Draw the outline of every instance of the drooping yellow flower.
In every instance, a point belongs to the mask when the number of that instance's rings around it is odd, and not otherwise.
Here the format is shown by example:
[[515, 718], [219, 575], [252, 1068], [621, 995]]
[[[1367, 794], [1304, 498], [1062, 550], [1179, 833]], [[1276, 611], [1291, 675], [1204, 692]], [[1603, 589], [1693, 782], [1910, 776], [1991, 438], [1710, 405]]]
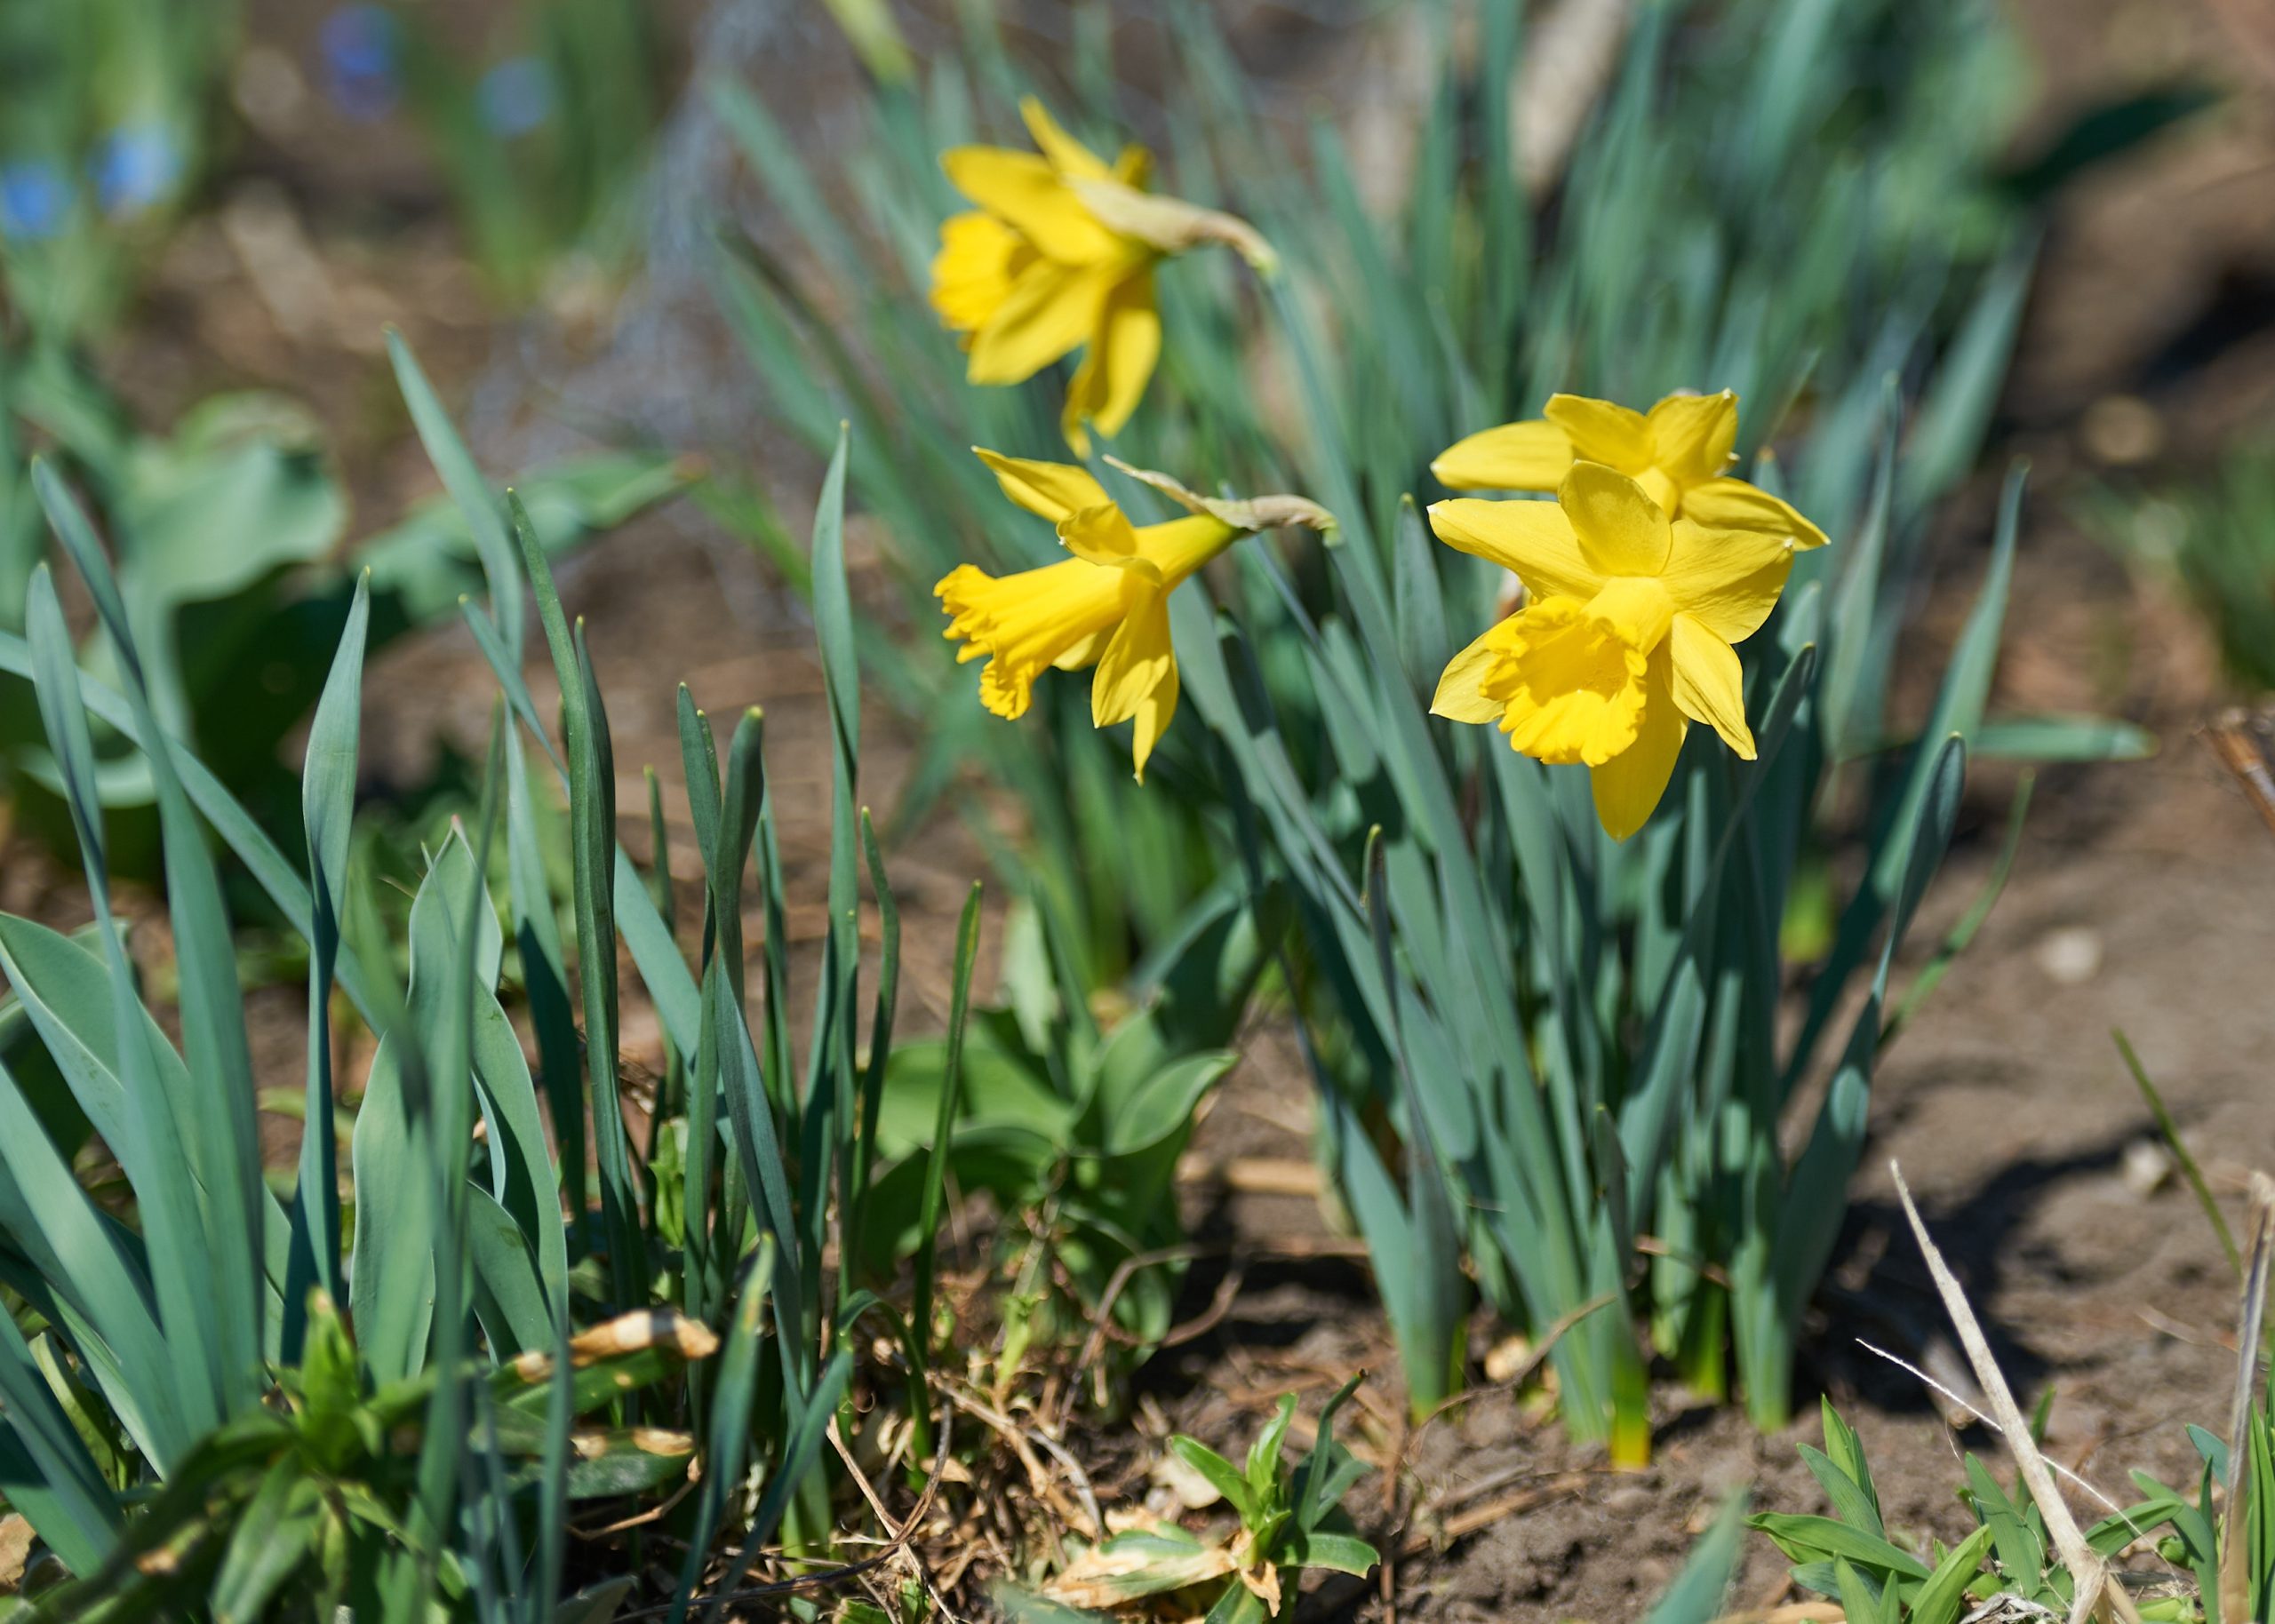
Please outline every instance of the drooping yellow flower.
[[1255, 229], [1233, 217], [1144, 191], [1152, 161], [1143, 147], [1126, 146], [1111, 166], [1060, 128], [1036, 100], [1028, 97], [1020, 110], [1040, 153], [978, 146], [953, 148], [941, 158], [949, 179], [978, 209], [945, 220], [933, 267], [932, 303], [946, 326], [964, 336], [970, 381], [983, 385], [1017, 385], [1080, 347], [1085, 352], [1069, 384], [1061, 427], [1077, 456], [1089, 455], [1088, 425], [1111, 437], [1127, 423], [1145, 388], [1161, 354], [1161, 329], [1153, 276], [1161, 260], [1205, 242], [1231, 245], [1261, 272], [1277, 262]]
[[1149, 381], [1161, 348], [1161, 322], [1154, 299], [1153, 271], [1163, 252], [1151, 242], [1104, 223], [1076, 189], [1082, 183], [1111, 183], [1133, 190], [1143, 187], [1151, 162], [1144, 149], [1127, 146], [1111, 167], [1060, 128], [1031, 97], [1020, 107], [1040, 154], [978, 146], [951, 149], [941, 159], [949, 179], [978, 209], [945, 221], [934, 266], [932, 303], [946, 324], [965, 336], [970, 381], [986, 385], [1017, 384], [1081, 346], [1087, 349], [1068, 388], [1061, 425], [1078, 454], [1088, 454], [1087, 422], [1111, 436], [1127, 422]]
[[1600, 820], [1614, 840], [1625, 840], [1643, 825], [1664, 792], [1691, 720], [1709, 725], [1744, 760], [1756, 754], [1744, 712], [1742, 670], [1735, 648], [1765, 622], [1785, 584], [1793, 549], [1784, 536], [1763, 531], [1711, 529], [1688, 517], [1672, 519], [1642, 483], [1601, 464], [1578, 461], [1561, 477], [1557, 502], [1453, 499], [1433, 505], [1429, 518], [1441, 541], [1511, 569], [1525, 585], [1530, 601], [1468, 645], [1444, 669], [1433, 712], [1466, 722], [1497, 721], [1515, 749], [1549, 763], [1588, 765]]
[[1789, 504], [1747, 482], [1728, 475], [1738, 425], [1737, 396], [1726, 389], [1712, 396], [1669, 395], [1644, 414], [1607, 401], [1562, 394], [1550, 397], [1543, 418], [1506, 424], [1465, 438], [1440, 456], [1431, 466], [1436, 477], [1449, 489], [1554, 491], [1575, 462], [1600, 463], [1633, 479], [1667, 513], [1715, 529], [1764, 531], [1782, 536], [1804, 551], [1825, 544], [1825, 534]]
[[1245, 503], [1199, 498], [1163, 475], [1123, 468], [1193, 510], [1185, 518], [1135, 527], [1094, 477], [1082, 467], [1011, 458], [975, 447], [1011, 502], [1052, 522], [1070, 559], [996, 578], [967, 563], [948, 573], [934, 588], [952, 622], [944, 635], [962, 641], [958, 663], [986, 657], [978, 692], [989, 712], [1015, 720], [1030, 707], [1033, 682], [1047, 669], [1097, 668], [1091, 689], [1093, 724], [1101, 728], [1134, 719], [1133, 761], [1138, 778], [1177, 709], [1179, 688], [1169, 622], [1169, 597], [1178, 585], [1246, 532], [1290, 523], [1326, 527], [1325, 513], [1298, 498], [1265, 498]]

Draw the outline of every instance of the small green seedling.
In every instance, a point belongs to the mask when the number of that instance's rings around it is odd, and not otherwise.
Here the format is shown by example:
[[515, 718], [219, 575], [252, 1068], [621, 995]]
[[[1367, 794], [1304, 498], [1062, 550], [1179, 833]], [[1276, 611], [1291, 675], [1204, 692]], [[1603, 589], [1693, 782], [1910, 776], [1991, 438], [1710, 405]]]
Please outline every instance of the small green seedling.
[[998, 1600], [1016, 1618], [1041, 1620], [1097, 1618], [1100, 1610], [1125, 1610], [1175, 1598], [1179, 1617], [1204, 1616], [1208, 1624], [1256, 1624], [1284, 1614], [1306, 1569], [1322, 1569], [1363, 1578], [1380, 1560], [1375, 1547], [1358, 1536], [1339, 1501], [1368, 1468], [1333, 1437], [1332, 1419], [1362, 1378], [1355, 1374], [1326, 1403], [1310, 1455], [1290, 1471], [1281, 1456], [1297, 1401], [1287, 1395], [1240, 1467], [1187, 1435], [1170, 1437], [1169, 1450], [1212, 1488], [1238, 1517], [1237, 1526], [1205, 1538], [1167, 1520], [1117, 1533], [1080, 1556], [1037, 1596], [1002, 1591]]
[[[1747, 1519], [1792, 1560], [1795, 1583], [1840, 1602], [1854, 1624], [1953, 1624], [1994, 1597], [2011, 1597], [2029, 1611], [2068, 1614], [2073, 1597], [2072, 1576], [2057, 1558], [2042, 1512], [2021, 1487], [2010, 1494], [1973, 1453], [1965, 1457], [1965, 1481], [1956, 1493], [1976, 1518], [1976, 1528], [1953, 1546], [1929, 1540], [1924, 1556], [1892, 1537], [1883, 1523], [1878, 1493], [1857, 1437], [1826, 1400], [1823, 1406], [1824, 1449], [1801, 1445], [1802, 1457], [1832, 1507], [1832, 1517], [1762, 1513]], [[2155, 1542], [2160, 1553], [2208, 1581], [2215, 1572], [2209, 1485], [2217, 1469], [2207, 1453], [2204, 1503], [2199, 1507], [2144, 1477], [2135, 1477], [2147, 1499], [2095, 1523], [2085, 1534], [2088, 1547], [2107, 1559], [2168, 1524], [2169, 1532]], [[2135, 1600], [2143, 1620], [2194, 1620], [2207, 1616], [2197, 1595], [2143, 1590]], [[2210, 1436], [2192, 1428], [2200, 1449], [2219, 1447]]]

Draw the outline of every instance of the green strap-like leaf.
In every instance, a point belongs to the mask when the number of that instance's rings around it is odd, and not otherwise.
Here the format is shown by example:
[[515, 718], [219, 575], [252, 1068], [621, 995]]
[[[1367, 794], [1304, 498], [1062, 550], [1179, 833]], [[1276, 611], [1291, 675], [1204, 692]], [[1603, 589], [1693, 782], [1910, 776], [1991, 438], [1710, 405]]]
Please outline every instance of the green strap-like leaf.
[[[159, 743], [145, 752], [156, 791], [180, 983], [178, 1004], [191, 1090], [175, 1122], [201, 1193], [194, 1207], [204, 1237], [206, 1273], [195, 1286], [206, 1302], [199, 1316], [213, 1339], [208, 1360], [221, 1414], [235, 1413], [258, 1399], [262, 1341], [262, 1186], [251, 1061], [232, 934], [205, 836], [186, 794], [155, 710], [118, 585], [84, 513], [50, 466], [36, 463], [33, 480], [53, 529], [85, 583], [118, 655], [129, 699], [146, 737]], [[140, 1020], [131, 987], [117, 988], [122, 1029], [134, 1028], [139, 1049]]]
[[392, 327], [386, 335], [395, 378], [426, 452], [467, 522], [490, 588], [491, 613], [501, 631], [511, 665], [518, 668], [522, 653], [523, 601], [515, 570], [515, 550], [498, 500], [406, 341]]
[[691, 1604], [731, 1495], [742, 1479], [756, 1393], [762, 1319], [774, 1270], [776, 1242], [771, 1234], [762, 1237], [729, 1330], [712, 1391], [714, 1403], [693, 1530], [667, 1623], [682, 1624]]
[[[566, 620], [545, 555], [517, 500], [508, 491], [507, 503], [561, 689], [565, 754], [569, 764], [572, 858], [580, 987], [585, 1015], [586, 1053], [613, 1298], [623, 1308], [643, 1301], [646, 1262], [638, 1198], [619, 1090], [615, 962], [618, 943], [615, 898], [619, 851], [614, 840], [614, 792], [606, 728], [588, 664]], [[635, 876], [631, 890], [645, 895]]]
[[0, 1400], [7, 1409], [5, 1429], [0, 1429], [0, 1492], [76, 1573], [95, 1572], [117, 1543], [123, 1518], [96, 1465], [42, 1377], [12, 1316], [0, 1312]]
[[309, 1031], [301, 1149], [291, 1221], [290, 1262], [283, 1300], [284, 1357], [297, 1363], [310, 1289], [322, 1289], [336, 1302], [344, 1298], [330, 1006], [338, 963], [357, 769], [362, 674], [370, 611], [369, 577], [359, 578], [347, 623], [311, 726], [302, 768], [302, 806], [309, 856], [312, 924], [308, 1004]]
[[204, 1283], [214, 1265], [189, 1148], [189, 1131], [179, 1116], [191, 1109], [190, 1089], [166, 1092], [155, 1055], [165, 1044], [152, 1038], [112, 912], [101, 818], [92, 784], [92, 745], [70, 662], [70, 647], [52, 581], [44, 565], [32, 578], [28, 613], [37, 675], [35, 692], [63, 777], [101, 940], [118, 1072], [126, 1115], [124, 1141], [115, 1148], [138, 1195], [160, 1322], [178, 1353], [164, 1367], [136, 1374], [172, 1391], [178, 1428], [159, 1428], [177, 1443], [212, 1429], [222, 1419], [221, 1390], [215, 1365], [215, 1298]]

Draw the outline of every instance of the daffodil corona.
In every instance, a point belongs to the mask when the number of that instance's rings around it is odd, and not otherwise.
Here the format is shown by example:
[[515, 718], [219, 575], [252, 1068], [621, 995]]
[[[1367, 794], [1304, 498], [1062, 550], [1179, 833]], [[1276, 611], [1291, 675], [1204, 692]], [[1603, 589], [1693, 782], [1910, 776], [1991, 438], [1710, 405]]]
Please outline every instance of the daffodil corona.
[[1713, 395], [1669, 395], [1645, 414], [1612, 402], [1565, 394], [1551, 396], [1542, 418], [1507, 424], [1466, 437], [1446, 451], [1431, 465], [1435, 476], [1449, 489], [1554, 491], [1576, 462], [1599, 463], [1630, 477], [1667, 513], [1714, 529], [1764, 531], [1786, 537], [1800, 550], [1824, 545], [1825, 535], [1789, 504], [1745, 481], [1728, 476], [1738, 424], [1737, 396], [1726, 389]]
[[1015, 720], [1029, 708], [1034, 681], [1046, 670], [1097, 667], [1091, 689], [1093, 724], [1099, 728], [1135, 720], [1133, 758], [1138, 778], [1176, 710], [1179, 689], [1168, 617], [1168, 600], [1174, 589], [1243, 533], [1243, 527], [1206, 511], [1145, 528], [1135, 527], [1092, 475], [1082, 467], [1010, 458], [975, 447], [1012, 502], [1054, 523], [1068, 560], [996, 578], [967, 563], [950, 572], [934, 588], [952, 622], [944, 635], [962, 641], [958, 662], [986, 657], [978, 692], [989, 712]]
[[1530, 600], [1457, 655], [1445, 669], [1432, 708], [1435, 713], [1466, 722], [1497, 721], [1515, 749], [1546, 762], [1587, 764], [1600, 820], [1614, 840], [1625, 840], [1643, 825], [1664, 792], [1691, 720], [1712, 726], [1729, 747], [1748, 760], [1756, 753], [1744, 711], [1742, 669], [1734, 646], [1756, 632], [1774, 608], [1790, 569], [1792, 547], [1782, 534], [1710, 529], [1687, 517], [1672, 519], [1643, 482], [1599, 463], [1578, 461], [1560, 477], [1557, 502], [1451, 499], [1430, 508], [1432, 526], [1441, 541], [1513, 571]]

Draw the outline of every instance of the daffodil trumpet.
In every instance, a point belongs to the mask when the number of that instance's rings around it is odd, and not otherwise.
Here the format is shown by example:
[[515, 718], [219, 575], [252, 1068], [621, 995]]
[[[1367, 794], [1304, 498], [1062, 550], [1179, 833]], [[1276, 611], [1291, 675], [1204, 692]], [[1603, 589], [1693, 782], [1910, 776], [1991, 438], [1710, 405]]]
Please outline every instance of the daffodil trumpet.
[[1785, 585], [1793, 550], [1781, 534], [1716, 529], [1669, 514], [1641, 482], [1600, 463], [1577, 462], [1561, 477], [1555, 503], [1451, 498], [1429, 509], [1433, 532], [1451, 546], [1504, 566], [1521, 580], [1529, 601], [1460, 651], [1445, 668], [1433, 704], [1433, 713], [1470, 723], [1497, 722], [1517, 750], [1550, 764], [1582, 763], [1590, 768], [1596, 813], [1608, 833], [1623, 841], [1642, 827], [1665, 792], [1691, 721], [1709, 726], [1744, 760], [1756, 751], [1745, 715], [1741, 665], [1735, 648], [1765, 623]]
[[951, 183], [977, 207], [945, 220], [932, 269], [932, 304], [946, 326], [962, 337], [970, 383], [1015, 386], [1080, 348], [1083, 356], [1069, 382], [1060, 427], [1078, 457], [1090, 454], [1090, 428], [1111, 437], [1128, 423], [1160, 359], [1162, 333], [1153, 275], [1161, 259], [1206, 242], [1227, 243], [1261, 269], [1274, 264], [1270, 249], [1250, 227], [1233, 217], [1145, 191], [1152, 158], [1141, 147], [1126, 146], [1111, 165], [1065, 131], [1034, 99], [1027, 98], [1020, 109], [1038, 152], [977, 146], [951, 148], [941, 159]]
[[1246, 502], [1201, 498], [1165, 475], [1115, 465], [1189, 508], [1185, 517], [1136, 527], [1091, 474], [1080, 466], [1011, 458], [975, 447], [1011, 502], [1050, 521], [1069, 557], [1058, 563], [995, 577], [968, 563], [950, 572], [934, 588], [951, 622], [944, 635], [959, 642], [958, 663], [985, 658], [978, 695], [990, 712], [1015, 720], [1030, 708], [1034, 683], [1045, 671], [1095, 668], [1091, 689], [1092, 723], [1100, 728], [1134, 720], [1133, 766], [1138, 780], [1176, 711], [1180, 689], [1169, 621], [1169, 601], [1177, 587], [1246, 533], [1290, 523], [1328, 529], [1325, 511], [1297, 497], [1266, 497]]
[[1555, 491], [1575, 463], [1599, 463], [1632, 479], [1671, 518], [1681, 517], [1711, 529], [1762, 531], [1784, 537], [1798, 550], [1824, 545], [1825, 534], [1784, 500], [1729, 474], [1739, 421], [1736, 394], [1727, 389], [1710, 395], [1669, 394], [1644, 414], [1613, 402], [1566, 394], [1552, 395], [1541, 418], [1507, 424], [1466, 437], [1445, 451], [1432, 465], [1433, 473], [1448, 489]]

